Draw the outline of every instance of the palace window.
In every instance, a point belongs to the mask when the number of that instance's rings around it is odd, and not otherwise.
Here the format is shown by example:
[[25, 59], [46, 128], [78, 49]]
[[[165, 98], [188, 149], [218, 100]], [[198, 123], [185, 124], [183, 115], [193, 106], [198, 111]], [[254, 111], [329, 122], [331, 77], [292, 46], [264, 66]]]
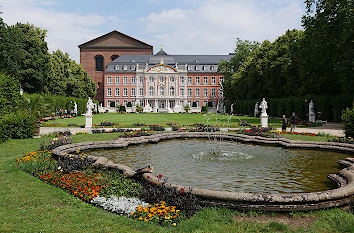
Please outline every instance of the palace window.
[[212, 106], [215, 107], [216, 107], [216, 101], [212, 101]]
[[164, 77], [160, 77], [160, 82], [164, 82]]
[[159, 87], [159, 95], [163, 96], [164, 94], [164, 87]]
[[203, 106], [208, 106], [208, 101], [203, 101]]
[[128, 89], [127, 88], [123, 88], [123, 96], [128, 96]]
[[195, 84], [200, 84], [200, 77], [196, 77]]
[[112, 96], [112, 89], [111, 88], [107, 88], [107, 96]]
[[222, 77], [219, 78], [219, 83], [223, 83], [224, 82], [224, 78]]
[[149, 77], [149, 81], [152, 82], [154, 82], [154, 77]]
[[211, 95], [212, 97], [216, 97], [216, 90], [217, 89], [213, 88], [211, 90]]
[[208, 89], [206, 88], [204, 88], [203, 92], [203, 96], [206, 97], [208, 96]]
[[139, 81], [140, 83], [144, 83], [144, 77], [139, 77]]
[[139, 90], [139, 96], [143, 96], [144, 94], [144, 90], [145, 89], [141, 88]]
[[145, 101], [141, 100], [139, 101], [139, 105], [143, 107], [144, 106], [144, 102]]
[[126, 84], [128, 83], [128, 77], [124, 76], [126, 77], [123, 77], [123, 83]]
[[107, 107], [110, 107], [111, 103], [111, 100], [108, 100], [107, 103]]
[[192, 89], [190, 88], [188, 88], [187, 92], [187, 96], [190, 97], [192, 96]]
[[115, 88], [115, 96], [120, 96], [120, 89], [119, 88]]
[[175, 78], [174, 80], [174, 77], [170, 77], [170, 82], [174, 82]]
[[149, 94], [150, 96], [154, 96], [154, 87], [150, 86], [149, 89]]
[[118, 107], [120, 105], [120, 101], [118, 100], [116, 100], [115, 103], [115, 107]]
[[131, 102], [133, 107], [137, 105], [136, 104], [135, 100], [131, 100], [133, 101]]
[[137, 89], [133, 88], [131, 90], [131, 96], [135, 96], [136, 94], [136, 90]]
[[108, 76], [110, 77], [107, 77], [107, 84], [111, 84], [112, 82], [112, 77]]
[[115, 84], [119, 84], [120, 82], [120, 78], [121, 77], [117, 76], [115, 78]]
[[200, 101], [196, 101], [197, 108], [198, 107], [200, 107]]
[[101, 55], [96, 55], [95, 58], [95, 63], [96, 71], [103, 71], [104, 69], [104, 57]]
[[195, 96], [198, 97], [200, 96], [200, 89], [198, 88], [196, 88], [195, 92]]
[[184, 77], [180, 77], [180, 81], [183, 85], [184, 83]]
[[136, 78], [137, 77], [133, 76], [131, 78], [131, 83], [134, 84], [136, 83]]
[[123, 103], [124, 106], [127, 106], [128, 102], [127, 100], [124, 100]]
[[179, 92], [180, 96], [184, 96], [184, 88], [180, 88], [180, 94]]
[[187, 83], [190, 85], [192, 85], [192, 77], [188, 77]]
[[175, 88], [174, 87], [170, 87], [170, 96], [174, 96], [175, 94]]
[[204, 77], [203, 82], [204, 84], [208, 84], [208, 77]]
[[211, 84], [216, 84], [216, 77], [212, 77], [211, 80]]

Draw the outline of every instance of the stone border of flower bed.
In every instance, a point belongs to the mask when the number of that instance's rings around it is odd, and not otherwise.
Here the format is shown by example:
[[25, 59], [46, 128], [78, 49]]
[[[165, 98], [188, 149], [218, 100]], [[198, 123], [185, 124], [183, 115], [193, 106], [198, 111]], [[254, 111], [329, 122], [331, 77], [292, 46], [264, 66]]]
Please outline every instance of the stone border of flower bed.
[[[327, 176], [338, 184], [338, 188], [326, 191], [306, 193], [265, 194], [263, 193], [244, 193], [221, 191], [217, 191], [193, 188], [191, 191], [198, 199], [200, 203], [206, 206], [226, 206], [230, 208], [249, 210], [286, 211], [312, 210], [351, 205], [354, 203], [354, 158], [348, 158], [342, 161], [339, 161], [340, 165], [346, 167], [335, 174], [331, 174]], [[192, 132], [181, 132], [177, 133], [161, 133], [152, 135], [133, 138], [120, 138], [116, 140], [78, 143], [65, 145], [58, 147], [53, 150], [53, 156], [65, 158], [68, 154], [73, 153], [78, 149], [82, 151], [97, 149], [104, 149], [123, 148], [131, 145], [147, 143], [156, 143], [162, 140], [181, 138], [208, 138], [216, 135], [224, 140], [228, 140], [277, 146], [281, 146], [285, 148], [297, 148], [323, 150], [329, 150], [354, 154], [354, 145], [341, 143], [325, 142], [298, 141], [280, 138], [268, 138], [256, 136], [249, 136], [240, 134], [224, 133]], [[106, 169], [117, 169], [124, 175], [128, 177], [134, 177], [135, 171], [128, 166], [114, 163], [103, 157], [90, 156], [89, 158], [95, 167]], [[188, 190], [188, 187], [183, 186], [176, 184], [169, 184], [150, 173], [145, 173], [142, 177], [148, 182], [158, 185], [170, 185], [178, 190]]]

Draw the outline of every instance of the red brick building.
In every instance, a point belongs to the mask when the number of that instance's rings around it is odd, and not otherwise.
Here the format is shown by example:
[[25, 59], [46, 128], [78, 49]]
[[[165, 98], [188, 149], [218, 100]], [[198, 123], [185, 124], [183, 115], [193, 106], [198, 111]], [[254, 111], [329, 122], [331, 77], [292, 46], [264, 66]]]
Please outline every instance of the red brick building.
[[80, 62], [83, 67], [95, 81], [98, 88], [96, 99], [103, 103], [104, 106], [121, 105], [126, 105], [130, 102], [133, 106], [138, 105], [145, 107], [143, 111], [162, 112], [179, 112], [183, 110], [183, 106], [187, 104], [196, 106], [199, 108], [204, 105], [208, 105], [215, 108], [220, 101], [219, 92], [220, 85], [223, 81], [223, 77], [222, 73], [218, 72], [218, 63], [222, 60], [230, 60], [233, 55], [169, 55], [161, 49], [158, 53], [153, 54], [153, 47], [145, 43], [116, 31], [107, 34], [85, 43], [79, 46], [80, 50]]

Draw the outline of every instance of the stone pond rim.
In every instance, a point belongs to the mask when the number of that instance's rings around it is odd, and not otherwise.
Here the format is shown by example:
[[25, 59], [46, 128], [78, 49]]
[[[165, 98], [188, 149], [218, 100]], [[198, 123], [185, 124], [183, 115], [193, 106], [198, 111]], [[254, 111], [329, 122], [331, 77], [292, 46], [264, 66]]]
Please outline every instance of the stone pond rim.
[[[349, 206], [353, 205], [354, 201], [354, 158], [352, 157], [337, 162], [344, 168], [336, 174], [330, 174], [328, 177], [337, 183], [338, 188], [320, 192], [271, 194], [261, 193], [248, 193], [221, 191], [217, 191], [193, 188], [191, 192], [197, 197], [201, 204], [208, 206], [225, 206], [231, 208], [245, 210], [286, 211], [301, 211], [323, 209], [334, 207]], [[78, 148], [82, 151], [97, 149], [113, 149], [123, 148], [132, 145], [147, 143], [156, 143], [162, 140], [181, 138], [208, 138], [210, 134], [215, 135], [215, 133], [201, 132], [178, 132], [174, 133], [162, 133], [133, 138], [120, 138], [116, 140], [78, 143], [65, 145], [58, 147], [53, 150], [53, 157], [67, 158], [67, 154], [75, 153]], [[350, 144], [330, 142], [297, 141], [288, 139], [268, 138], [256, 136], [251, 136], [239, 134], [224, 133], [217, 136], [225, 140], [230, 140], [251, 143], [279, 146], [286, 148], [296, 148], [322, 150], [328, 150], [351, 154], [354, 154], [354, 145]], [[92, 162], [93, 166], [105, 169], [114, 169], [118, 170], [124, 175], [128, 177], [134, 176], [135, 171], [128, 166], [114, 163], [103, 157], [89, 156], [89, 160]], [[143, 178], [148, 182], [152, 182], [158, 185], [167, 185], [162, 180], [150, 173], [144, 173]], [[178, 190], [182, 188], [188, 191], [188, 187], [175, 184], [170, 185]], [[75, 154], [74, 158], [79, 158]]]

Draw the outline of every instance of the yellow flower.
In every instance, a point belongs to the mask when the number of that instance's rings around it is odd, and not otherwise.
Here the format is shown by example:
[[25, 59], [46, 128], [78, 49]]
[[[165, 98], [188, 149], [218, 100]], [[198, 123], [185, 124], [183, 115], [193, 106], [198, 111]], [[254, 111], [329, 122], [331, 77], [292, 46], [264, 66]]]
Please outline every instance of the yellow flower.
[[171, 224], [174, 226], [176, 226], [176, 223]]

